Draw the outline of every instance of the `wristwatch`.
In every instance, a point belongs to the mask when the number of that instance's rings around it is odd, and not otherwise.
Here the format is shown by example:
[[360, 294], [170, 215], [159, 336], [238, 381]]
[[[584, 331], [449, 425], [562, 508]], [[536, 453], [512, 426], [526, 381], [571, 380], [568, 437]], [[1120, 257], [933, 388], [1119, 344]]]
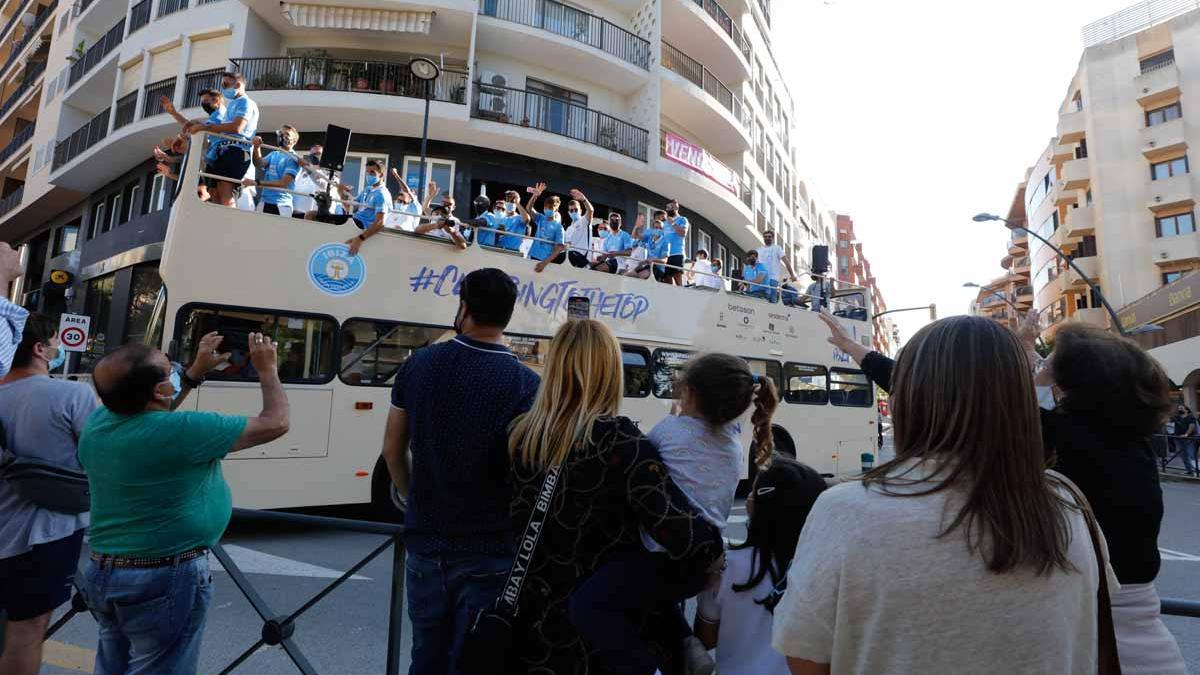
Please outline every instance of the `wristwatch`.
[[186, 370], [180, 370], [180, 380], [183, 385], [193, 389], [200, 387], [207, 379], [203, 376], [197, 379], [190, 376]]
[[364, 234], [365, 233], [359, 233], [357, 236], [358, 239], [365, 242], [366, 238]]

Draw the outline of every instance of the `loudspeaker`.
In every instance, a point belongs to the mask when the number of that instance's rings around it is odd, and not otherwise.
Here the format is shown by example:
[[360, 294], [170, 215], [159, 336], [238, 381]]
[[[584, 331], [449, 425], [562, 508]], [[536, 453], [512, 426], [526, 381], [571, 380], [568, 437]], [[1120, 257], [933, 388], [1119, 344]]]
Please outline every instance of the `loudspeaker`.
[[811, 264], [811, 269], [812, 273], [821, 275], [826, 273], [829, 269], [829, 247], [824, 245], [816, 245], [812, 247]]
[[323, 145], [323, 151], [319, 166], [323, 168], [342, 172], [351, 137], [352, 130], [334, 125], [328, 125]]

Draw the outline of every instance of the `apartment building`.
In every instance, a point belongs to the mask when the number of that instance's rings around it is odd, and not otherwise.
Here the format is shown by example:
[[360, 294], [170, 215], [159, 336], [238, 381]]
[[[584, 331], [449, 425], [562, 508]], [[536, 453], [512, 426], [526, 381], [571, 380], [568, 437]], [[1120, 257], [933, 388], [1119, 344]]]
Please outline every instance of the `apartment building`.
[[840, 214], [836, 215], [836, 247], [831, 257], [835, 268], [836, 278], [840, 282], [870, 289], [871, 303], [870, 312], [873, 319], [874, 336], [873, 349], [890, 356], [898, 349], [900, 341], [898, 331], [890, 316], [877, 316], [889, 310], [867, 257], [863, 254], [863, 245], [855, 233], [853, 220], [849, 215]]
[[[986, 283], [967, 281], [979, 284], [977, 296], [972, 300], [969, 314], [990, 318], [1014, 329], [1018, 326], [1023, 316], [1032, 308], [1034, 299], [1031, 277], [1031, 264], [1028, 247], [1030, 239], [1025, 232], [1014, 230], [1010, 236], [1005, 254], [1000, 261], [1001, 274]], [[1025, 228], [1025, 184], [1021, 183], [1018, 187], [1005, 217], [1008, 222]]]
[[[810, 246], [833, 241], [834, 216], [796, 169], [793, 100], [773, 54], [769, 0], [430, 0], [388, 3], [255, 0], [82, 0], [72, 5], [51, 5], [15, 29], [44, 35], [26, 96], [0, 114], [0, 141], [18, 145], [8, 158], [1, 150], [0, 237], [24, 244], [26, 273], [9, 292], [16, 301], [47, 313], [74, 311], [92, 315], [95, 355], [146, 333], [160, 281], [156, 267], [176, 185], [156, 173], [149, 151], [159, 139], [179, 129], [158, 103], [165, 94], [187, 117], [200, 117], [198, 92], [216, 84], [222, 71], [235, 68], [246, 75], [249, 95], [260, 105], [260, 135], [289, 123], [301, 130], [301, 149], [321, 140], [327, 123], [354, 129], [342, 182], [360, 186], [365, 161], [377, 158], [415, 187], [420, 179], [419, 149], [425, 103], [423, 86], [407, 70], [412, 57], [429, 57], [442, 67], [431, 89], [427, 175], [465, 206], [479, 193], [494, 195], [545, 180], [557, 194], [578, 187], [597, 205], [598, 215], [621, 211], [628, 224], [674, 197], [692, 222], [688, 252], [703, 248], [735, 270], [745, 250], [761, 245], [763, 231], [773, 229], [797, 269], [808, 269]], [[10, 69], [5, 91], [20, 89], [22, 76]], [[2, 17], [16, 17], [13, 7], [38, 0], [8, 0]]]

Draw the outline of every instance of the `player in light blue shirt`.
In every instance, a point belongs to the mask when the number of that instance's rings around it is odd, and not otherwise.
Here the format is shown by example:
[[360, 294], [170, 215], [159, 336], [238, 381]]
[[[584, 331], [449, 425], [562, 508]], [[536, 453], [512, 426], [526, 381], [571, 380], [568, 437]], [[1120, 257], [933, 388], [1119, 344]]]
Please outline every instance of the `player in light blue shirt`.
[[[520, 196], [516, 191], [510, 190], [505, 192], [504, 201], [504, 216], [496, 221], [505, 231], [515, 235], [529, 235], [529, 225], [531, 218], [529, 213], [520, 202]], [[501, 236], [499, 240], [500, 247], [511, 251], [520, 251], [523, 240], [521, 236]]]
[[[354, 197], [354, 201], [361, 204], [352, 217], [356, 225], [363, 231], [345, 242], [351, 256], [357, 255], [363, 243], [384, 228], [384, 221], [392, 202], [389, 192], [384, 183], [384, 168], [378, 161], [371, 159], [366, 162], [366, 172], [364, 176], [364, 189]], [[338, 185], [344, 197], [349, 197], [353, 187], [347, 185]]]
[[685, 253], [685, 240], [689, 226], [689, 220], [680, 214], [680, 207], [677, 200], [673, 199], [666, 204], [666, 212], [667, 218], [663, 224], [664, 236], [668, 245], [667, 262], [670, 267], [666, 268], [663, 281], [681, 286], [683, 285], [683, 268]]
[[280, 146], [285, 149], [271, 152], [264, 158], [261, 153], [261, 138], [255, 137], [253, 141], [253, 160], [255, 165], [261, 172], [261, 177], [257, 180], [247, 179], [245, 185], [254, 185], [262, 189], [262, 212], [287, 217], [292, 215], [293, 194], [289, 192], [270, 188], [279, 188], [294, 189], [296, 177], [300, 170], [300, 165], [292, 150], [299, 139], [299, 132], [291, 125], [283, 125], [277, 133]]
[[483, 215], [491, 230], [480, 230], [477, 235], [476, 242], [480, 245], [490, 247], [497, 247], [498, 236], [496, 232], [492, 230], [504, 230], [503, 222], [506, 218], [505, 211], [505, 202], [502, 200], [496, 200], [493, 204], [493, 210]]
[[604, 252], [599, 255], [597, 261], [590, 266], [595, 270], [611, 273], [615, 273], [621, 268], [621, 259], [631, 255], [635, 244], [633, 237], [621, 228], [622, 222], [620, 213], [612, 213], [609, 217], [609, 234], [604, 238], [602, 246]]
[[563, 225], [558, 218], [558, 209], [561, 204], [561, 198], [554, 194], [546, 199], [541, 212], [535, 211], [535, 204], [547, 188], [545, 182], [540, 182], [532, 189], [526, 210], [532, 213], [536, 239], [529, 250], [529, 258], [539, 261], [535, 268], [535, 272], [542, 272], [548, 263], [561, 264], [565, 258], [565, 242]]
[[741, 271], [742, 279], [752, 285], [746, 285], [744, 289], [745, 294], [752, 297], [759, 297], [771, 301], [772, 297], [772, 290], [769, 285], [769, 272], [767, 266], [758, 260], [757, 251], [752, 250], [746, 254], [745, 261]]
[[226, 102], [225, 116], [220, 124], [189, 123], [184, 130], [190, 133], [205, 131], [241, 137], [245, 142], [217, 140], [218, 147], [214, 159], [208, 162], [207, 172], [229, 179], [215, 181], [215, 197], [210, 201], [231, 207], [235, 207], [235, 201], [252, 160], [250, 142], [256, 134], [259, 115], [258, 106], [245, 94], [245, 79], [241, 73], [225, 72], [221, 79], [221, 92]]

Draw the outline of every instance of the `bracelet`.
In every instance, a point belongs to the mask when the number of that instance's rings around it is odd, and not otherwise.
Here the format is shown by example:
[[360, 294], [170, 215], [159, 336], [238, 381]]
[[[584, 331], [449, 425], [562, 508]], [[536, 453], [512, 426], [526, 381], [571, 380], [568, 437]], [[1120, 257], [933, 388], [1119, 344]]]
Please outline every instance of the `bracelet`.
[[198, 379], [190, 377], [186, 370], [180, 372], [180, 382], [189, 388], [195, 389], [199, 387], [207, 380], [203, 376]]
[[358, 239], [365, 242], [366, 238], [364, 233], [359, 233], [357, 236]]

